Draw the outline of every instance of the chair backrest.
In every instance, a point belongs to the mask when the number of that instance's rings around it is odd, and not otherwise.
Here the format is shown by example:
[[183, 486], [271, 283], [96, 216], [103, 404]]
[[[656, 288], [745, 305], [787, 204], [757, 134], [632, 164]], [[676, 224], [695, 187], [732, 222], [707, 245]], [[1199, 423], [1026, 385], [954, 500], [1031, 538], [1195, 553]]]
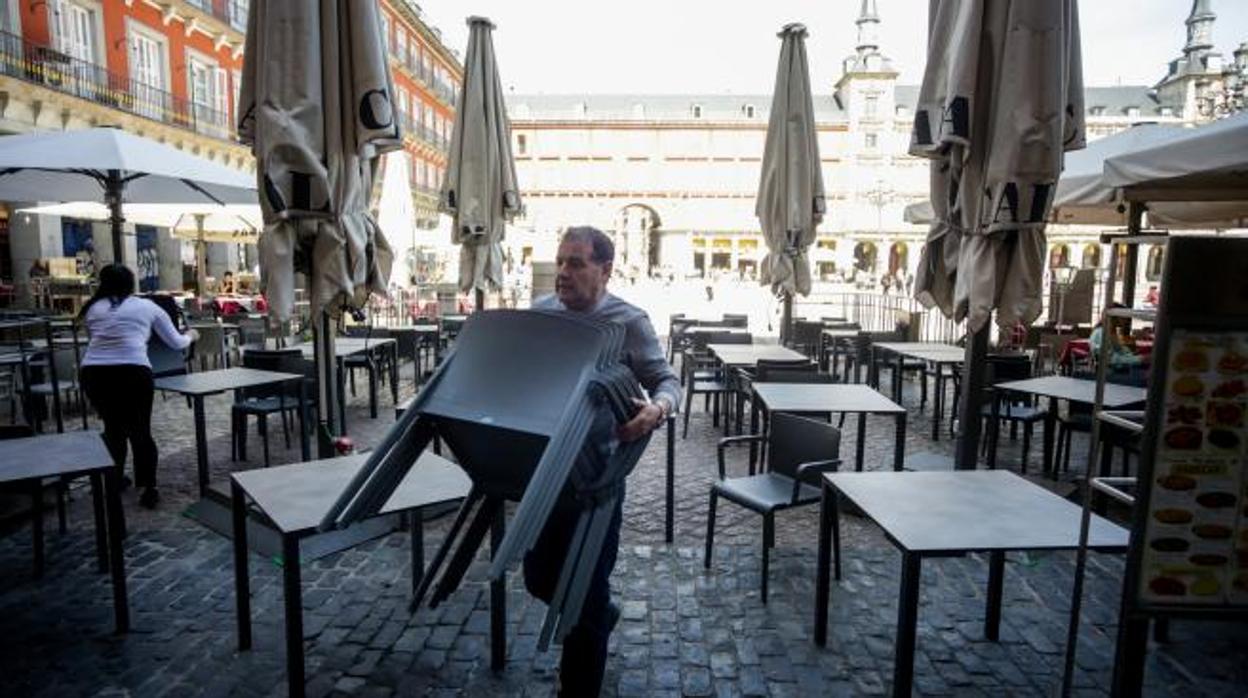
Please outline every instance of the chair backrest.
[[[78, 355], [73, 346], [61, 348], [56, 348], [53, 352], [53, 360], [58, 384], [62, 385], [76, 381], [78, 372]], [[46, 377], [49, 383], [52, 377], [50, 375]]]
[[721, 324], [726, 327], [737, 328], [748, 328], [748, 315], [744, 314], [735, 314], [723, 313], [721, 320]]
[[199, 336], [195, 344], [195, 351], [197, 356], [223, 356], [225, 352], [225, 330], [221, 325], [205, 324], [194, 327]]
[[237, 323], [240, 328], [242, 339], [244, 344], [258, 344], [263, 345], [266, 338], [266, 318], [262, 317], [253, 317], [249, 315], [244, 315], [239, 317]]
[[757, 382], [764, 383], [832, 384], [837, 381], [829, 374], [801, 369], [788, 369], [778, 368], [768, 370], [765, 378], [756, 378]]
[[[840, 430], [826, 422], [790, 414], [777, 412], [770, 416], [770, 433], [768, 439], [768, 462], [770, 471], [796, 479], [798, 466], [804, 463], [839, 458], [840, 440]], [[815, 484], [818, 480], [812, 477], [809, 484]]]
[[1032, 365], [1029, 357], [1020, 353], [999, 353], [986, 356], [987, 377], [987, 384], [991, 385], [1002, 382], [1028, 379], [1032, 377]]
[[697, 333], [706, 337], [706, 344], [742, 344], [747, 345], [753, 343], [752, 334], [748, 333], [732, 332], [710, 332], [706, 333]]
[[805, 347], [817, 347], [821, 339], [821, 334], [824, 327], [822, 322], [803, 321], [794, 322], [793, 343]]
[[185, 351], [170, 347], [157, 337], [153, 337], [149, 341], [147, 347], [148, 360], [152, 367], [153, 376], [158, 378], [168, 376], [185, 374], [187, 370], [187, 360]]
[[794, 382], [788, 381], [770, 380], [774, 377], [782, 374], [795, 374], [812, 375], [818, 373], [818, 366], [810, 361], [805, 359], [797, 360], [760, 360], [755, 364], [754, 380], [758, 382]]
[[[269, 371], [299, 373], [303, 372], [298, 370], [289, 370], [293, 360], [302, 360], [302, 351], [296, 348], [271, 350], [267, 349], [249, 348], [242, 354], [242, 361], [243, 367]], [[256, 399], [286, 395], [297, 394], [298, 388], [283, 384], [247, 388], [242, 391], [243, 399]]]

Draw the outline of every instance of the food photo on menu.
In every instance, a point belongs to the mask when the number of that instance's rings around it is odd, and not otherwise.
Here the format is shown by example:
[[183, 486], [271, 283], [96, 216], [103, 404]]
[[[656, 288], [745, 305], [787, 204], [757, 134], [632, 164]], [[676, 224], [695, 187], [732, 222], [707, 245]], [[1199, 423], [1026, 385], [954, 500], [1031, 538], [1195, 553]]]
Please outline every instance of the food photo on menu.
[[1195, 604], [1248, 604], [1248, 479], [1245, 444], [1248, 434], [1248, 334], [1205, 334], [1175, 331], [1165, 396], [1164, 422], [1156, 455], [1150, 515], [1147, 527], [1141, 594], [1145, 600], [1160, 603]]

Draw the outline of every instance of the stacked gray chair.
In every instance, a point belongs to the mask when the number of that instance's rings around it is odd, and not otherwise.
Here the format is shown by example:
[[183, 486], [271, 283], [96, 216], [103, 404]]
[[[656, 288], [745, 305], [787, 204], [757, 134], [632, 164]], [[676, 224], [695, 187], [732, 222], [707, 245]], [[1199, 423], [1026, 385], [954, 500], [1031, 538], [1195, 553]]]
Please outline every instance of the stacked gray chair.
[[501, 543], [494, 552], [489, 577], [497, 581], [534, 546], [554, 506], [574, 507], [582, 511], [538, 641], [544, 651], [553, 637], [560, 642], [576, 624], [625, 479], [642, 456], [648, 437], [607, 449], [591, 434], [627, 422], [638, 410], [633, 400], [644, 396], [634, 376], [623, 363], [623, 326], [539, 311], [496, 310], [475, 314], [468, 320], [450, 352], [323, 521], [323, 527], [344, 526], [378, 512], [420, 454], [436, 436], [448, 447], [474, 483], [444, 542], [432, 560], [411, 604], [415, 610], [432, 587], [429, 603], [433, 608], [455, 591], [508, 500], [519, 502]]

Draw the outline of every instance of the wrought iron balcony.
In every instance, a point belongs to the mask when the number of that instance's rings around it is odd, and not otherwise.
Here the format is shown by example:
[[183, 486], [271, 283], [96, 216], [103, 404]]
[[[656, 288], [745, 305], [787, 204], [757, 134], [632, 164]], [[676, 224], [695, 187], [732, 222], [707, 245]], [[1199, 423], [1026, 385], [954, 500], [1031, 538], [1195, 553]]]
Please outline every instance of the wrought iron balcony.
[[239, 32], [245, 32], [246, 30], [249, 0], [183, 0], [188, 4], [224, 22]]
[[46, 46], [27, 41], [16, 35], [0, 31], [0, 75], [11, 77], [94, 102], [118, 110], [227, 141], [235, 141], [235, 129], [226, 112], [176, 96], [169, 92], [110, 72], [104, 67], [77, 59]]
[[443, 153], [449, 149], [449, 140], [433, 129], [415, 120], [409, 115], [402, 115], [401, 124], [405, 134], [418, 139], [427, 143]]

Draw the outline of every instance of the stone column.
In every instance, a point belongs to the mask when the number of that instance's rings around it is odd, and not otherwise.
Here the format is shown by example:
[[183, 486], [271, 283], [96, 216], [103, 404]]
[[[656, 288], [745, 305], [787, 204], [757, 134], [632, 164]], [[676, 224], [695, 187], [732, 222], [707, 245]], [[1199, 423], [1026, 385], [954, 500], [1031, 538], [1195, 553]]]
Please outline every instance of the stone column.
[[[63, 245], [61, 229], [61, 220], [60, 216], [34, 215], [15, 213], [9, 217], [10, 250], [17, 305], [30, 307], [32, 301], [30, 292], [29, 273], [31, 266], [37, 259], [63, 256]], [[9, 205], [11, 211], [41, 205], [37, 202], [14, 202]]]

